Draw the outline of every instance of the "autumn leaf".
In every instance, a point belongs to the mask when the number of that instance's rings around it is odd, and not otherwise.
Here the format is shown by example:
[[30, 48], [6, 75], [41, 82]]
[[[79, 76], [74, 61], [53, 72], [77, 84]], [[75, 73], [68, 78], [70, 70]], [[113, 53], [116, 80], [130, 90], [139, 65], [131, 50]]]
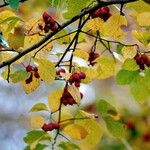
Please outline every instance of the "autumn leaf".
[[50, 84], [52, 84], [55, 78], [56, 73], [54, 64], [50, 61], [45, 59], [34, 59], [34, 61], [38, 63], [39, 67], [38, 65], [38, 71], [41, 79], [47, 83]]
[[76, 124], [72, 124], [67, 126], [63, 129], [63, 131], [64, 133], [69, 136], [73, 139], [75, 140], [79, 140], [84, 139], [87, 135], [88, 134], [84, 127]]
[[60, 100], [62, 96], [63, 90], [64, 89], [58, 89], [56, 90], [55, 90], [49, 93], [48, 97], [48, 101], [49, 107], [52, 113], [53, 112], [54, 112], [58, 110], [60, 106]]

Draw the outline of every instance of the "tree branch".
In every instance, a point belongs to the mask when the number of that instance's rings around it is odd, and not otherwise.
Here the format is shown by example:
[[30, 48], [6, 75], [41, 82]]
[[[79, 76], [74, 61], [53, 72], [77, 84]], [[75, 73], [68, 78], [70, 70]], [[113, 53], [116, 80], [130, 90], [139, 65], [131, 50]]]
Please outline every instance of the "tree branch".
[[39, 47], [46, 42], [55, 35], [63, 29], [76, 21], [86, 15], [89, 14], [94, 11], [101, 7], [115, 4], [123, 4], [133, 2], [138, 0], [111, 0], [113, 1], [103, 2], [103, 1], [97, 4], [96, 6], [87, 8], [85, 9], [79, 14], [75, 16], [71, 19], [59, 26], [59, 28], [55, 31], [50, 33], [45, 37], [37, 43], [30, 47], [24, 50], [20, 53], [12, 58], [0, 64], [0, 68], [2, 68], [2, 67], [10, 65], [28, 53], [29, 53]]

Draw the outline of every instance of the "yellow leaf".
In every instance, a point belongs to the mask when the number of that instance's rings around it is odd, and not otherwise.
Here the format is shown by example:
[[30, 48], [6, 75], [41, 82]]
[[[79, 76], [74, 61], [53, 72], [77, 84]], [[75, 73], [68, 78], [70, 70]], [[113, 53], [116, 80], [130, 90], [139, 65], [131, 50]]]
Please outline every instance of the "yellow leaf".
[[69, 85], [68, 87], [68, 91], [76, 102], [78, 105], [80, 103], [81, 99], [80, 93], [78, 88], [73, 85]]
[[75, 50], [74, 54], [73, 52], [74, 56], [79, 57], [87, 61], [89, 57], [89, 55], [86, 51], [80, 50]]
[[93, 32], [100, 31], [100, 33], [103, 27], [104, 23], [104, 21], [100, 18], [96, 18], [88, 20], [87, 25], [87, 27], [93, 31]]
[[140, 26], [150, 26], [150, 12], [144, 12], [140, 14], [137, 16], [137, 21]]
[[70, 136], [71, 138], [75, 140], [79, 140], [84, 139], [87, 135], [88, 134], [84, 127], [76, 124], [72, 124], [67, 126], [66, 126], [63, 131], [66, 135]]
[[60, 99], [62, 96], [63, 90], [61, 89], [57, 89], [57, 90], [50, 92], [48, 96], [48, 101], [49, 107], [52, 113], [53, 112], [54, 112], [58, 110], [60, 106]]
[[9, 46], [14, 49], [18, 49], [22, 47], [23, 49], [24, 45], [24, 41], [25, 37], [23, 31], [22, 33], [22, 28], [21, 27], [17, 27], [17, 29], [16, 27], [14, 33], [9, 33], [8, 38]]
[[23, 88], [26, 94], [28, 94], [34, 91], [39, 87], [41, 79], [40, 78], [36, 78], [33, 76], [32, 80], [33, 81], [28, 84], [27, 85], [25, 81], [22, 82], [22, 84]]
[[97, 78], [100, 79], [105, 79], [110, 77], [114, 75], [115, 73], [115, 63], [113, 59], [102, 57], [101, 57], [97, 59], [97, 71], [98, 75]]
[[81, 67], [77, 70], [82, 71], [86, 74], [86, 78], [82, 80], [82, 83], [89, 83], [93, 81], [91, 80], [94, 80], [97, 76], [98, 75], [96, 69], [92, 67]]
[[45, 118], [41, 117], [43, 116], [37, 115], [36, 116], [32, 116], [30, 119], [30, 123], [32, 128], [41, 128], [45, 121]]
[[[87, 149], [91, 149], [95, 147], [100, 141], [103, 134], [102, 127], [101, 129], [100, 123], [99, 123], [92, 119], [85, 119], [81, 120], [76, 120], [75, 123], [79, 125], [83, 126], [88, 133], [86, 137], [82, 140], [80, 140], [80, 145], [81, 149], [85, 150]], [[82, 118], [87, 117], [87, 116], [80, 112], [79, 113], [76, 117], [79, 118], [77, 117]], [[93, 137], [95, 138], [92, 138]]]
[[123, 56], [125, 59], [130, 58], [134, 58], [134, 57], [137, 53], [137, 51], [135, 47], [123, 47], [121, 51]]
[[14, 56], [16, 56], [14, 54], [6, 52], [1, 52], [0, 55], [0, 63], [1, 63], [8, 60]]
[[133, 36], [140, 42], [146, 46], [148, 46], [150, 42], [150, 31], [139, 31], [133, 30], [135, 31], [132, 31]]
[[38, 67], [39, 71], [38, 71], [41, 78], [41, 79], [47, 83], [51, 84], [54, 80], [55, 78], [56, 73], [54, 64], [48, 60], [44, 59], [34, 59], [38, 64], [39, 66]]
[[127, 21], [125, 17], [126, 16], [121, 16], [120, 14], [116, 14], [112, 16], [111, 16], [104, 25], [103, 28], [103, 33], [106, 37], [107, 36], [111, 37], [117, 40], [120, 40], [124, 38], [125, 34], [125, 33], [126, 32], [122, 31], [121, 26], [123, 25], [127, 25]]

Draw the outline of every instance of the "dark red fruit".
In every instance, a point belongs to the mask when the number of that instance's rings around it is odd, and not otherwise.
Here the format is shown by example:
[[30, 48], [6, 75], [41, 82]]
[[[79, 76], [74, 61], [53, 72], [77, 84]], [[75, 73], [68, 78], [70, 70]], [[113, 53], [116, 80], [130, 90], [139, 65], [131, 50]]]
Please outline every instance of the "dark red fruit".
[[52, 24], [50, 25], [54, 25], [56, 23], [54, 19], [51, 17], [49, 17], [46, 22], [47, 23]]
[[59, 129], [59, 127], [60, 127], [58, 123], [50, 123], [46, 124], [46, 122], [42, 127], [42, 128], [45, 132], [50, 131], [52, 131], [54, 129]]
[[29, 72], [33, 71], [33, 66], [29, 65], [26, 67], [26, 71]]
[[86, 74], [83, 72], [81, 72], [77, 75], [79, 75], [80, 79], [85, 79], [86, 78]]
[[36, 78], [40, 78], [40, 76], [38, 72], [34, 72], [34, 77]]
[[50, 29], [53, 31], [57, 30], [58, 29], [58, 25], [55, 23], [56, 24], [52, 25]]
[[39, 29], [42, 30], [44, 29], [42, 24], [39, 23], [38, 26]]
[[76, 82], [73, 84], [77, 87], [80, 87], [80, 82]]
[[50, 29], [49, 28], [46, 24], [44, 27], [44, 32], [47, 33], [48, 33]]
[[109, 13], [109, 7], [105, 6], [101, 8], [101, 10], [106, 12]]
[[144, 142], [150, 142], [150, 133], [145, 133], [142, 138]]
[[33, 75], [31, 71], [31, 74], [29, 78], [25, 80], [26, 84], [28, 84], [32, 82]]
[[81, 100], [83, 97], [83, 93], [80, 92]]
[[33, 70], [36, 72], [38, 71], [38, 68], [36, 67], [35, 66]]
[[135, 127], [135, 123], [131, 120], [127, 120], [126, 124], [125, 122], [127, 128], [130, 129], [134, 129]]
[[43, 15], [43, 20], [46, 22], [50, 16], [47, 12], [44, 12]]

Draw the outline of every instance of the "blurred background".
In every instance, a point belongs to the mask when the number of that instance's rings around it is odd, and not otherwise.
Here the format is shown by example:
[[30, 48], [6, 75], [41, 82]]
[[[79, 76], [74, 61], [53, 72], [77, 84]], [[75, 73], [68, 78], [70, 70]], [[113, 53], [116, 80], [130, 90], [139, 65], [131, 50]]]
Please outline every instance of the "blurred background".
[[[96, 80], [87, 85], [81, 84], [81, 92], [85, 95], [81, 105], [84, 109], [90, 112], [95, 112], [95, 101], [98, 99], [104, 99], [116, 107], [120, 115], [119, 117], [125, 122], [128, 130], [127, 136], [127, 140], [120, 140], [113, 138], [106, 130], [106, 134], [103, 137], [101, 143], [94, 149], [97, 150], [150, 150], [150, 106], [148, 103], [145, 105], [140, 105], [134, 100], [130, 94], [128, 87], [123, 86], [119, 86], [115, 84], [115, 80], [116, 79], [112, 78], [104, 80]], [[56, 80], [53, 85], [49, 86], [42, 83], [38, 89], [32, 93], [27, 95], [22, 89], [21, 84], [13, 84], [9, 83], [0, 77], [0, 140], [0, 150], [22, 150], [25, 146], [25, 145], [22, 139], [28, 130], [30, 130], [30, 123], [29, 119], [31, 115], [29, 112], [30, 108], [36, 103], [40, 102], [47, 103], [47, 96], [49, 92], [55, 89], [63, 84]], [[59, 12], [56, 13], [55, 9], [49, 7], [49, 0], [28, 0], [30, 1], [23, 4], [21, 4], [17, 14], [26, 21], [32, 18], [39, 18], [44, 11], [48, 11], [54, 15], [60, 22], [64, 21], [62, 17], [61, 18], [62, 12], [66, 10], [62, 7]], [[4, 10], [10, 10], [10, 7], [0, 8], [0, 13]], [[1, 4], [3, 0], [0, 0]], [[57, 16], [61, 16], [58, 19]]]

